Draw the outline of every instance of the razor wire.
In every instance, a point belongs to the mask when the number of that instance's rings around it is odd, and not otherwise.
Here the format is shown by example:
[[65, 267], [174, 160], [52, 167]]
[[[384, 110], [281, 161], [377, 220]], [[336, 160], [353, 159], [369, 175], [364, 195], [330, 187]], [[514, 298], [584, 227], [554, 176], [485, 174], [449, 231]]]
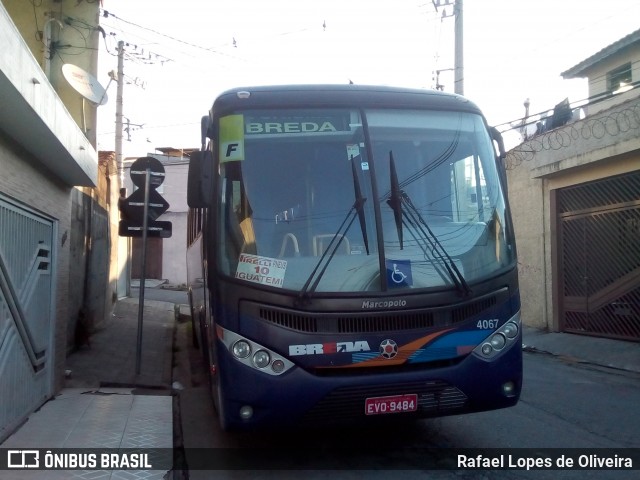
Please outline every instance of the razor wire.
[[613, 137], [635, 130], [640, 131], [640, 102], [607, 114], [586, 118], [539, 134], [529, 139], [507, 152], [505, 160], [505, 166], [507, 170], [514, 169], [524, 162], [533, 160], [536, 153], [544, 151], [556, 151], [570, 146], [576, 142], [593, 139], [599, 140], [607, 136]]

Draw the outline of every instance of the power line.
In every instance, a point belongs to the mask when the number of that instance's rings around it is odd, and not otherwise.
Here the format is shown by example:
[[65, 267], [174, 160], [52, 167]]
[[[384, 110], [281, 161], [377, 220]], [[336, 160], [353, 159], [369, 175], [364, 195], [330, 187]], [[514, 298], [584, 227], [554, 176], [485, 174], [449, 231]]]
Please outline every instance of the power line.
[[102, 17], [107, 18], [112, 17], [120, 21], [130, 25], [168, 39], [181, 44], [197, 49], [223, 56], [225, 56], [238, 59], [235, 56], [222, 52], [211, 47], [207, 47], [183, 40], [159, 31], [130, 21], [116, 15], [106, 10], [102, 9]]
[[[150, 125], [144, 124], [144, 130], [150, 130], [166, 128], [181, 127], [200, 125], [200, 121], [196, 122], [190, 122], [180, 123], [161, 125]], [[115, 131], [105, 132], [99, 134], [99, 136], [107, 136], [114, 135]]]
[[209, 48], [205, 47], [188, 42], [150, 28], [138, 24], [127, 20], [122, 18], [103, 9], [103, 17], [106, 18], [112, 17], [117, 19], [123, 22], [136, 27], [150, 32], [163, 37], [167, 38], [176, 42], [180, 43], [196, 48], [201, 49], [215, 53], [221, 53]]

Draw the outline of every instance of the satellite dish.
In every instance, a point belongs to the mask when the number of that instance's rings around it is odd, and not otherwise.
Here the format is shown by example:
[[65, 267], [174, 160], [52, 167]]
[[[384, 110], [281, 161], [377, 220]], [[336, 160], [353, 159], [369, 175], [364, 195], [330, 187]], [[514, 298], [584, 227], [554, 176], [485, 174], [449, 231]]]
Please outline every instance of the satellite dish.
[[79, 67], [72, 64], [66, 64], [62, 66], [62, 72], [65, 78], [71, 86], [86, 99], [99, 106], [106, 104], [108, 99], [105, 88], [102, 86], [94, 76]]

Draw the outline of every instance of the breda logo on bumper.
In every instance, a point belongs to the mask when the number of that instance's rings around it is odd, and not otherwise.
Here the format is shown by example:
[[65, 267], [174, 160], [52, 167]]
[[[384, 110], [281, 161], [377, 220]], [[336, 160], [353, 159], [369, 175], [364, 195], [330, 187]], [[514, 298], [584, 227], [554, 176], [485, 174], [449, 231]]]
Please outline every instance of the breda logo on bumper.
[[332, 342], [321, 344], [289, 345], [289, 355], [292, 356], [305, 355], [326, 354], [341, 353], [362, 352], [371, 351], [367, 341], [360, 341], [350, 342]]

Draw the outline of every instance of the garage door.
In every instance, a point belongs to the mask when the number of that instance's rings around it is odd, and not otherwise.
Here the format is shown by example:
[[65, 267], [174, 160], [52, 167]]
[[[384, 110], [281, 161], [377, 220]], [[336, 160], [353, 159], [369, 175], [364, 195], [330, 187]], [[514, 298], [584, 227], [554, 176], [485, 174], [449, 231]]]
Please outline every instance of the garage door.
[[559, 225], [560, 281], [562, 304], [560, 310], [560, 326], [563, 331], [606, 337], [640, 341], [640, 171], [559, 190], [557, 197]]
[[54, 236], [54, 225], [52, 221], [0, 195], [0, 442], [6, 438], [28, 415], [52, 395], [52, 319], [53, 304], [52, 289], [52, 243]]

